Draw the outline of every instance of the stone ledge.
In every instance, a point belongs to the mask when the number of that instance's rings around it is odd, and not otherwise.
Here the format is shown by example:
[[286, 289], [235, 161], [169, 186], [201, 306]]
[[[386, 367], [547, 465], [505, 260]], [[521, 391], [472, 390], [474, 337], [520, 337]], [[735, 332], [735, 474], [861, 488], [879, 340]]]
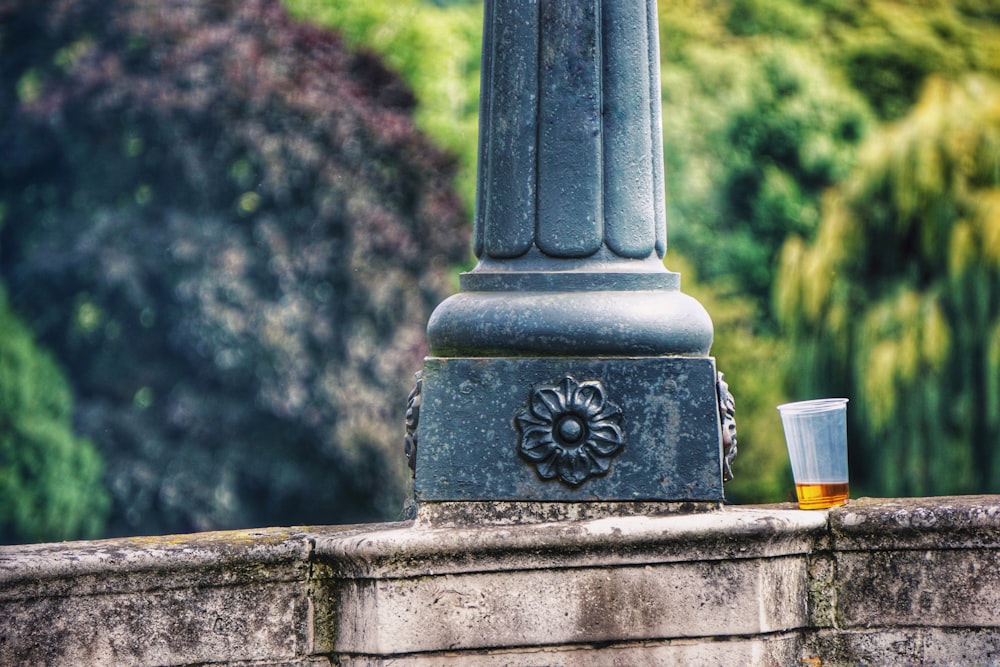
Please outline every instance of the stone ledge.
[[824, 664], [893, 663], [997, 663], [1000, 653], [1000, 496], [889, 500], [861, 499], [834, 510], [807, 512], [788, 506], [731, 507], [695, 514], [608, 517], [525, 525], [451, 526], [404, 523], [338, 527], [274, 529], [0, 548], [0, 664], [230, 665], [239, 667], [402, 664], [558, 665], [731, 663], [753, 665], [794, 664], [820, 657]]
[[[181, 665], [200, 663], [275, 665], [317, 664], [311, 657], [318, 649], [331, 650], [325, 634], [315, 632], [316, 619], [326, 619], [324, 608], [316, 610], [312, 597], [329, 597], [310, 581], [313, 538], [305, 528], [265, 529], [38, 545], [0, 547], [0, 664], [145, 665]], [[349, 533], [357, 527], [328, 530]]]
[[471, 501], [421, 503], [416, 511], [415, 528], [456, 528], [487, 525], [506, 526], [588, 520], [598, 518], [687, 514], [721, 510], [723, 505], [717, 502], [667, 502], [625, 501], [559, 502]]
[[311, 606], [305, 587], [295, 582], [184, 587], [113, 594], [64, 594], [59, 596], [5, 601], [0, 626], [0, 665], [179, 665], [280, 660], [287, 663], [314, 653]]
[[948, 548], [1000, 548], [1000, 496], [979, 495], [973, 496], [891, 499], [864, 498], [852, 501], [847, 505], [830, 511], [831, 533], [835, 548], [839, 550], [869, 550], [885, 548], [940, 548], [942, 539], [948, 539]]
[[836, 623], [841, 629], [908, 626], [1000, 628], [1000, 549], [952, 549], [939, 543], [936, 548], [922, 550], [900, 549], [877, 549], [870, 552], [853, 551], [836, 553]]
[[53, 596], [121, 593], [205, 585], [215, 586], [295, 580], [305, 578], [312, 549], [312, 538], [303, 528], [270, 528], [253, 530], [214, 532], [197, 534], [132, 538], [17, 546], [0, 546], [0, 601]]
[[703, 560], [743, 559], [809, 553], [827, 529], [826, 512], [757, 508], [729, 508], [718, 511], [681, 515], [612, 517], [580, 521], [512, 526], [496, 526], [443, 528], [408, 526], [365, 534], [315, 536], [316, 559], [329, 568], [327, 576], [374, 577], [411, 577], [433, 574], [532, 569], [577, 566], [609, 566]]

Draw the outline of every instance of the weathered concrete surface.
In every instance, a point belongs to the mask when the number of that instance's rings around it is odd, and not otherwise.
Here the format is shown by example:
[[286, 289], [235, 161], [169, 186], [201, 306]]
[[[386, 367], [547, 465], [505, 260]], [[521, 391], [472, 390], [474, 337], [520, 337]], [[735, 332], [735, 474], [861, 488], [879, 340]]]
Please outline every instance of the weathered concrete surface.
[[994, 628], [1000, 625], [1000, 505], [995, 497], [973, 497], [924, 500], [863, 501], [831, 514], [831, 524], [837, 571], [837, 626], [843, 628], [922, 626], [945, 628]]
[[1000, 495], [925, 498], [887, 499], [867, 499], [854, 500], [848, 505], [831, 512], [831, 531], [838, 551], [889, 549], [910, 549], [929, 548], [933, 549], [1000, 548]]
[[316, 560], [329, 571], [326, 576], [347, 579], [382, 579], [475, 572], [636, 565], [774, 557], [809, 553], [824, 534], [827, 523], [826, 513], [781, 509], [725, 509], [720, 511], [685, 515], [617, 517], [521, 526], [410, 527], [405, 525], [367, 533], [315, 534]]
[[665, 638], [752, 636], [806, 627], [805, 568], [801, 559], [752, 559], [745, 561], [722, 560], [694, 563], [481, 573], [383, 581], [353, 582], [339, 591], [344, 622], [338, 629], [334, 644], [344, 652], [381, 655], [448, 649], [478, 649], [500, 646], [531, 647], [630, 640], [657, 640]]
[[869, 630], [824, 631], [811, 637], [803, 654], [802, 665], [917, 665], [931, 667], [973, 666], [982, 667], [1000, 664], [1000, 633], [996, 630], [956, 628], [950, 629], [877, 627]]
[[1000, 496], [899, 500], [861, 500], [831, 511], [804, 512], [784, 506], [733, 508], [689, 514], [619, 516], [523, 525], [462, 525], [429, 521], [334, 528], [295, 528], [0, 548], [0, 665], [187, 665], [300, 666], [439, 665], [926, 664], [1000, 664]]
[[317, 653], [330, 653], [324, 607], [317, 609], [313, 598], [328, 594], [309, 580], [314, 539], [303, 529], [268, 529], [260, 530], [0, 548], [0, 665], [180, 665], [204, 663], [329, 664], [328, 659], [314, 660]]
[[573, 502], [476, 501], [455, 502], [425, 502], [416, 507], [415, 526], [428, 528], [465, 527], [471, 525], [507, 526], [589, 520], [599, 518], [677, 514], [690, 514], [721, 510], [724, 504], [718, 502], [651, 502], [641, 501], [629, 502], [619, 501], [603, 502], [597, 501]]
[[861, 499], [830, 512], [830, 551], [815, 555], [810, 571], [813, 627], [830, 628], [808, 635], [803, 656], [822, 659], [823, 664], [917, 664], [925, 665], [1000, 664], [1000, 496], [967, 496], [959, 497], [895, 499]]
[[[317, 537], [316, 556], [340, 582], [335, 647], [355, 657], [452, 650], [479, 651], [496, 647], [547, 648], [638, 641], [751, 638], [808, 627], [807, 555], [826, 531], [826, 514], [796, 511], [747, 509], [683, 515], [619, 517], [535, 525], [401, 529], [369, 535]], [[631, 662], [636, 651], [650, 651], [659, 661], [700, 651], [671, 644], [642, 644], [605, 657]], [[725, 646], [745, 657], [759, 650], [755, 639]], [[574, 662], [582, 655], [577, 647], [576, 658], [543, 655], [536, 664]], [[512, 656], [491, 654], [487, 664], [502, 664]]]

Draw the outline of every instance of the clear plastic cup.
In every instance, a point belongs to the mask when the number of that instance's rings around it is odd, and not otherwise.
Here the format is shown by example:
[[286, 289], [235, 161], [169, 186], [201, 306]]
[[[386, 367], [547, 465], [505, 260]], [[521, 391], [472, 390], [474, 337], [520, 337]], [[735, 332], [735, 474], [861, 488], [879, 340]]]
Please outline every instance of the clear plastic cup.
[[789, 403], [776, 406], [781, 416], [800, 509], [822, 509], [846, 504], [849, 494], [849, 485], [847, 455], [846, 398], [829, 398]]

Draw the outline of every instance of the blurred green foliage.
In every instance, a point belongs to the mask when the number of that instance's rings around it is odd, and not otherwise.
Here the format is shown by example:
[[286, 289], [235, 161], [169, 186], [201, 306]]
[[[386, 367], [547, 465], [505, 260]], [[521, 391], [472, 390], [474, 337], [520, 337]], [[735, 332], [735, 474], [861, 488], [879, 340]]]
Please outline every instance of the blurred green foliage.
[[[757, 303], [754, 349], [777, 337], [773, 361], [791, 399], [843, 395], [851, 397], [852, 473], [857, 491], [882, 495], [996, 491], [996, 469], [984, 452], [1000, 432], [982, 426], [1000, 407], [989, 382], [957, 378], [995, 378], [998, 372], [987, 352], [994, 334], [981, 315], [958, 325], [965, 348], [943, 361], [952, 380], [923, 370], [920, 349], [944, 345], [944, 323], [966, 315], [922, 305], [929, 274], [944, 282], [943, 264], [922, 264], [899, 218], [904, 212], [884, 209], [879, 200], [856, 202], [855, 215], [884, 215], [882, 233], [855, 227], [854, 245], [826, 228], [838, 226], [828, 203], [822, 216], [824, 194], [839, 182], [853, 183], [867, 167], [855, 167], [862, 141], [887, 148], [902, 139], [886, 122], [907, 114], [929, 80], [940, 93], [942, 77], [961, 78], [966, 72], [1000, 75], [1000, 8], [995, 3], [750, 0], [719, 2], [688, 1], [660, 5], [665, 58], [663, 65], [665, 133], [672, 251], [680, 250], [714, 290], [751, 297]], [[864, 344], [849, 345], [847, 334], [868, 303], [882, 300], [878, 276], [862, 272], [849, 278], [817, 269], [818, 258], [790, 265], [787, 258], [816, 237], [822, 217], [824, 229], [809, 256], [866, 257], [870, 266], [909, 265], [896, 276], [899, 304], [873, 309]], [[738, 424], [743, 435], [749, 409], [774, 409], [758, 399], [757, 377], [776, 377], [766, 360], [748, 373], [727, 373], [738, 402]], [[821, 291], [828, 288], [860, 300], [830, 311], [825, 329], [786, 294], [795, 289]], [[774, 419], [769, 430], [746, 432], [731, 489], [737, 490], [742, 465], [780, 429]], [[774, 304], [779, 256], [788, 236], [792, 236], [777, 300], [785, 321], [801, 318], [812, 325], [774, 332]], [[979, 284], [963, 283], [964, 301], [983, 305], [998, 288], [996, 275], [979, 274]], [[935, 170], [940, 158], [927, 148], [899, 158], [898, 172]], [[725, 307], [715, 306], [717, 340], [713, 351], [726, 371]], [[943, 253], [944, 237], [930, 231], [939, 213], [930, 212], [913, 226]], [[923, 122], [919, 133], [930, 147], [950, 131], [945, 125]], [[960, 208], [961, 188], [943, 193], [932, 206]], [[909, 197], [935, 186], [910, 179]], [[997, 155], [998, 147], [984, 140], [977, 145], [984, 155]], [[984, 114], [971, 114], [966, 129], [988, 123]], [[785, 459], [774, 447], [763, 455]], [[979, 427], [957, 428], [954, 420]], [[757, 497], [777, 497], [773, 489]]]
[[[15, 311], [64, 369], [77, 401], [76, 429], [106, 455], [111, 533], [154, 532], [293, 521], [347, 521], [392, 516], [406, 482], [394, 453], [394, 422], [423, 349], [422, 328], [428, 312], [450, 289], [449, 265], [463, 262], [475, 191], [481, 8], [476, 0], [282, 0], [293, 16], [344, 36], [289, 22], [273, 1], [128, 3], [64, 0], [56, 11], [42, 4], [9, 0], [0, 5], [0, 263]], [[792, 489], [775, 405], [789, 398], [848, 395], [855, 489], [882, 495], [995, 490], [1000, 468], [988, 445], [1000, 435], [1000, 338], [997, 262], [995, 83], [1000, 74], [1000, 6], [993, 0], [676, 0], [660, 3], [664, 137], [670, 250], [666, 261], [714, 317], [716, 357], [737, 400], [740, 452], [727, 495], [739, 503], [787, 500]], [[96, 476], [101, 464], [69, 426], [70, 400], [64, 389], [51, 391], [59, 410], [37, 397], [6, 412], [49, 415], [38, 442]], [[21, 508], [56, 508], [72, 493], [99, 523], [101, 490], [55, 486], [41, 472], [14, 494]], [[69, 513], [7, 530], [35, 540], [91, 532], [98, 527]], [[16, 357], [45, 359], [3, 307], [0, 350], [23, 349]], [[414, 132], [411, 120], [449, 155], [438, 152]], [[56, 387], [53, 366], [31, 376]], [[52, 470], [69, 470], [53, 452]]]
[[688, 257], [703, 280], [737, 289], [751, 298], [763, 326], [771, 327], [770, 299], [777, 256], [788, 232], [811, 237], [819, 220], [819, 195], [850, 171], [856, 146], [870, 126], [870, 113], [862, 98], [820, 59], [799, 45], [780, 43], [730, 45], [691, 39], [686, 46], [674, 46], [681, 53], [677, 61], [663, 64], [664, 139], [667, 165], [668, 224], [672, 247]]
[[819, 235], [814, 245], [792, 238], [784, 250], [777, 303], [789, 335], [796, 373], [790, 376], [796, 392], [807, 396], [828, 390], [854, 398], [851, 407], [852, 478], [862, 490], [886, 495], [924, 495], [996, 491], [1000, 472], [1000, 454], [995, 444], [1000, 437], [1000, 87], [993, 81], [974, 76], [956, 84], [937, 77], [926, 85], [919, 103], [905, 118], [867, 141], [855, 172], [826, 197]]
[[[820, 373], [810, 385], [802, 383], [802, 359], [777, 328], [773, 299], [781, 249], [789, 236], [811, 242], [819, 229], [824, 192], [852, 176], [861, 144], [869, 136], [880, 136], [885, 123], [908, 113], [929, 77], [1000, 72], [1000, 8], [989, 2], [826, 0], [681, 0], [659, 4], [670, 249], [666, 264], [684, 267], [686, 289], [706, 304], [716, 323], [715, 353], [737, 398], [741, 449], [734, 482], [727, 487], [734, 500], [784, 500], [790, 487], [775, 405], [785, 399], [842, 393], [849, 389]], [[475, 82], [477, 33], [468, 22], [462, 32], [474, 45], [454, 50], [454, 62], [446, 65], [436, 59], [453, 56], [450, 49], [427, 52], [424, 44], [452, 38], [456, 16], [418, 2], [285, 0], [300, 15], [340, 29], [397, 64], [418, 93], [418, 117], [435, 137], [429, 117], [447, 119], [439, 125], [473, 126], [476, 108], [461, 94], [451, 103], [466, 115], [441, 112], [447, 106], [420, 82], [461, 71]], [[428, 40], [374, 25], [398, 7], [435, 19], [427, 24], [406, 20], [436, 36]], [[463, 197], [469, 202], [474, 133], [466, 131], [449, 146], [463, 158]], [[884, 238], [879, 243], [898, 244], [900, 239]], [[874, 479], [868, 488], [884, 493]]]
[[456, 185], [468, 210], [472, 210], [475, 198], [482, 17], [482, 2], [463, 1], [431, 2], [420, 0], [282, 0], [292, 15], [319, 25], [338, 30], [352, 47], [369, 49], [379, 54], [391, 68], [400, 73], [412, 88], [419, 102], [415, 112], [415, 120], [419, 128], [458, 158], [459, 166], [456, 176]]
[[852, 85], [864, 95], [881, 119], [890, 120], [903, 116], [916, 101], [929, 75], [959, 78], [968, 71], [1000, 76], [1000, 7], [993, 1], [911, 0], [904, 2], [871, 2], [864, 0], [824, 0], [828, 15], [824, 39], [824, 54], [830, 61], [843, 69]]
[[0, 441], [0, 543], [61, 540], [101, 536], [110, 501], [102, 480], [103, 462], [91, 442], [74, 435], [71, 424], [73, 400], [64, 376], [51, 356], [37, 345], [31, 332], [10, 310], [5, 293], [0, 289]]
[[[454, 161], [417, 132], [412, 120], [413, 97], [408, 87], [373, 54], [352, 52], [335, 34], [290, 19], [276, 0], [144, 3], [68, 0], [58, 5], [12, 0], [0, 5], [0, 195], [5, 216], [0, 232], [0, 270], [13, 308], [65, 370], [76, 397], [75, 428], [102, 452], [112, 502], [106, 531], [112, 535], [182, 532], [271, 524], [346, 523], [399, 517], [409, 476], [402, 450], [403, 416], [407, 395], [426, 350], [424, 328], [431, 309], [449, 293], [452, 264], [466, 261], [469, 235], [460, 200], [452, 186]], [[41, 480], [37, 492], [51, 495], [52, 484]]]

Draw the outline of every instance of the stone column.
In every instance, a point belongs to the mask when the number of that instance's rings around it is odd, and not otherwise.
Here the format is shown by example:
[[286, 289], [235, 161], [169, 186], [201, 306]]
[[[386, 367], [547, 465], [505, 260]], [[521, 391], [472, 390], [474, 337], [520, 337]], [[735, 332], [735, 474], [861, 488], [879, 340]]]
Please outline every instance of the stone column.
[[432, 350], [439, 355], [522, 354], [708, 354], [712, 337], [711, 320], [698, 303], [679, 292], [679, 275], [666, 271], [662, 263], [666, 246], [656, 6], [652, 0], [576, 1], [486, 0], [484, 24], [478, 191], [474, 241], [478, 267], [461, 278], [462, 293], [440, 305], [428, 327]]
[[712, 340], [712, 322], [700, 304], [680, 291], [680, 276], [663, 268], [666, 246], [656, 0], [485, 0], [477, 205], [474, 239], [477, 267], [461, 276], [461, 291], [435, 309], [428, 326], [431, 351], [424, 368], [415, 474], [417, 504], [472, 501], [601, 502], [718, 502], [722, 500], [721, 437], [714, 362], [708, 355]]

